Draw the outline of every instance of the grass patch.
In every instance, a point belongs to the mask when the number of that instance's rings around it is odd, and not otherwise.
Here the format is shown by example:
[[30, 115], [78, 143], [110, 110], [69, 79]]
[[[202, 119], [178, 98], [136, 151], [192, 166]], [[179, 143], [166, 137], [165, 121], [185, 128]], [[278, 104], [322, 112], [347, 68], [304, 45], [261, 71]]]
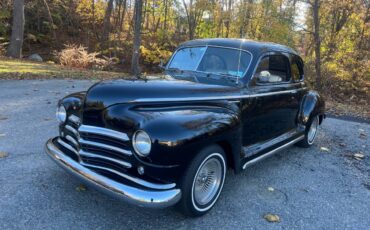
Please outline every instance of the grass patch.
[[48, 63], [40, 62], [34, 62], [26, 60], [0, 58], [0, 80], [3, 79], [106, 79], [125, 78], [129, 78], [128, 74], [126, 73], [102, 71], [89, 70], [74, 68], [65, 67], [60, 65]]

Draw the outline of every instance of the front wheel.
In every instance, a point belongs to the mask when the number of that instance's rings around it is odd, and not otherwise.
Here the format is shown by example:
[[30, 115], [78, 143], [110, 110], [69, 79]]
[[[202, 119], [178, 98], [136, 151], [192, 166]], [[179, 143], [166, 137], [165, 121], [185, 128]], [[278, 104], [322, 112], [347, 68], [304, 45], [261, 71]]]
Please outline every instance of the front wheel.
[[217, 145], [212, 145], [202, 150], [193, 160], [185, 173], [181, 184], [183, 197], [179, 204], [182, 211], [185, 215], [192, 216], [194, 217], [203, 215], [209, 211], [215, 204], [222, 190], [224, 183], [226, 171], [226, 158], [223, 149]]
[[314, 116], [310, 121], [306, 129], [304, 139], [297, 143], [298, 146], [307, 148], [311, 146], [314, 142], [317, 134], [319, 123], [319, 116]]

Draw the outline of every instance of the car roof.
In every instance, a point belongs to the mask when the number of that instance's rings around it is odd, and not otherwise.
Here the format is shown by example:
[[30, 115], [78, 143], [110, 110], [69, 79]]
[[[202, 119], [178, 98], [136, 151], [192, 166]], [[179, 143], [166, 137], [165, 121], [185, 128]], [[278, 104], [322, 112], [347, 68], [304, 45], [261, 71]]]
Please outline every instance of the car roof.
[[207, 39], [200, 39], [192, 40], [182, 43], [178, 48], [197, 46], [216, 46], [228, 48], [235, 48], [243, 50], [248, 51], [255, 55], [273, 51], [279, 51], [291, 53], [296, 55], [300, 55], [296, 51], [291, 48], [287, 46], [275, 43], [269, 42], [264, 42], [252, 40], [245, 39], [229, 38], [211, 38]]

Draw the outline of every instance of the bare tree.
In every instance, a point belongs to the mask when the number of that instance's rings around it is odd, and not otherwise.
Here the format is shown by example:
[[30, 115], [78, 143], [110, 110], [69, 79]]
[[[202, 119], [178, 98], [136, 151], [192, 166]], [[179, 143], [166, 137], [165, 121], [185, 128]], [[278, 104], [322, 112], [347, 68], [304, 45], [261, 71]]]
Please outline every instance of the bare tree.
[[320, 2], [319, 0], [314, 0], [312, 4], [313, 17], [314, 25], [314, 32], [315, 52], [315, 60], [316, 80], [316, 84], [317, 88], [321, 88], [322, 79], [321, 78], [321, 50], [320, 27], [320, 20], [319, 16]]
[[111, 28], [111, 24], [110, 20], [113, 8], [113, 0], [109, 0], [108, 3], [105, 13], [103, 23], [103, 30], [101, 38], [101, 42], [103, 50], [105, 48], [106, 48], [109, 41], [109, 35]]
[[22, 50], [24, 31], [25, 16], [24, 15], [24, 0], [14, 0], [13, 11], [13, 18], [12, 31], [10, 40], [10, 44], [7, 50], [7, 56], [16, 58], [20, 58], [22, 55]]
[[46, 0], [43, 0], [47, 10], [49, 19], [50, 27], [52, 31], [53, 35], [53, 39], [56, 40], [57, 40], [57, 38], [55, 30], [55, 26], [52, 16], [49, 5]]
[[301, 1], [310, 5], [311, 9], [312, 9], [313, 27], [313, 32], [310, 32], [313, 34], [315, 57], [315, 63], [316, 81], [316, 85], [317, 89], [322, 87], [321, 66], [321, 51], [320, 26], [320, 18], [319, 14], [320, 8], [320, 0], [308, 0], [306, 1]]
[[136, 76], [140, 75], [139, 59], [140, 55], [141, 35], [141, 29], [142, 11], [143, 1], [141, 0], [135, 0], [134, 13], [134, 34], [133, 51], [131, 65], [131, 72]]
[[[189, 38], [190, 40], [194, 39], [195, 33], [195, 31], [199, 23], [203, 13], [204, 9], [204, 4], [201, 8], [200, 6], [201, 6], [200, 2], [200, 1], [189, 0], [189, 1], [187, 4], [185, 0], [182, 0], [185, 11], [187, 18], [189, 33]], [[201, 3], [205, 3], [203, 2], [201, 2]]]

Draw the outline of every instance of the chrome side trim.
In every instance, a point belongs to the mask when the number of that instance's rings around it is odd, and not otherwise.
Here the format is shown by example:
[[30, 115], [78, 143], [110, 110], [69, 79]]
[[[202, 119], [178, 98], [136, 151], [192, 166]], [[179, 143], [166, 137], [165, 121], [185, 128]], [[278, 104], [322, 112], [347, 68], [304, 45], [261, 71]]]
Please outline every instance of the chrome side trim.
[[129, 138], [126, 133], [124, 133], [100, 127], [85, 125], [81, 125], [78, 130], [79, 132], [86, 133], [91, 133], [106, 136], [124, 141], [129, 141]]
[[100, 155], [99, 155], [92, 153], [81, 150], [79, 152], [80, 157], [81, 156], [92, 158], [97, 158], [114, 162], [121, 165], [126, 168], [130, 168], [133, 166], [130, 163], [123, 161], [108, 157]]
[[69, 125], [66, 125], [65, 128], [69, 131], [73, 133], [77, 138], [79, 135], [78, 131], [76, 129]]
[[89, 145], [102, 148], [104, 149], [111, 150], [124, 154], [130, 156], [132, 155], [132, 152], [127, 150], [122, 149], [114, 146], [109, 145], [96, 142], [89, 141], [82, 138], [79, 139], [80, 144]]
[[72, 137], [68, 135], [66, 135], [65, 138], [69, 141], [77, 148], [79, 147], [79, 145], [77, 141]]
[[73, 114], [69, 116], [68, 119], [69, 120], [77, 125], [80, 125], [81, 121], [79, 117], [75, 115], [74, 116]]
[[245, 163], [242, 168], [243, 168], [243, 170], [252, 165], [274, 154], [279, 151], [288, 147], [303, 139], [304, 137], [304, 135], [301, 136], [283, 145], [278, 147], [278, 148], [271, 150], [271, 151], [264, 154]]
[[168, 190], [153, 190], [136, 187], [123, 184], [98, 174], [92, 170], [81, 165], [66, 155], [53, 143], [53, 139], [51, 139], [46, 142], [45, 149], [46, 154], [60, 166], [67, 171], [78, 178], [85, 183], [96, 188], [109, 195], [120, 199], [126, 202], [143, 207], [162, 208], [175, 205], [181, 198], [181, 190], [176, 188]]
[[274, 95], [287, 94], [294, 93], [298, 91], [306, 89], [306, 87], [304, 88], [281, 91], [264, 93], [256, 94], [251, 94], [236, 96], [224, 96], [204, 97], [198, 97], [178, 98], [150, 98], [152, 99], [141, 98], [130, 101], [128, 102], [133, 103], [156, 102], [173, 102], [194, 101], [200, 101], [221, 100], [228, 100], [239, 99], [252, 98], [268, 96]]
[[78, 154], [77, 150], [67, 143], [65, 142], [60, 138], [58, 138], [57, 141], [59, 144], [71, 151], [77, 155], [78, 155]]
[[93, 165], [83, 162], [81, 162], [81, 165], [98, 169], [105, 170], [120, 176], [135, 183], [148, 188], [153, 189], [164, 190], [173, 188], [177, 185], [175, 183], [167, 184], [157, 184], [145, 181], [141, 179], [134, 177], [128, 175], [109, 168]]

